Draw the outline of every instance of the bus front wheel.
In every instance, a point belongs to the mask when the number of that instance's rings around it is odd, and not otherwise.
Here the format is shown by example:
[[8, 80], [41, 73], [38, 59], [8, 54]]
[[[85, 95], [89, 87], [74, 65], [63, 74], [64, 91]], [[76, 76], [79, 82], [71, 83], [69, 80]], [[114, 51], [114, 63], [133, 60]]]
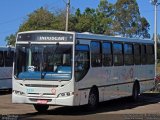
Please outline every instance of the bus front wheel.
[[34, 104], [34, 108], [40, 113], [46, 112], [48, 110], [49, 106], [50, 105], [46, 105]]
[[89, 95], [88, 104], [88, 109], [92, 111], [95, 110], [96, 110], [97, 106], [98, 106], [99, 100], [98, 91], [94, 89], [92, 90], [91, 91]]

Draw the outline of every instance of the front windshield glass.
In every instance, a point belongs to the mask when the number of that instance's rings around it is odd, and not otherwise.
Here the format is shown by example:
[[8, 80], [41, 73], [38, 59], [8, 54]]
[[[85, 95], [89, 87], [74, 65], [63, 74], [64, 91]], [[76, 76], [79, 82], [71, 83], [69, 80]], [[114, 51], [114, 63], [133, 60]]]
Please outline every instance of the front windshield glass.
[[32, 45], [27, 44], [29, 45], [17, 45], [16, 48], [16, 52], [15, 71], [15, 75], [16, 79], [25, 80], [69, 80], [71, 79], [72, 63], [72, 45], [61, 45], [57, 44], [51, 45]]

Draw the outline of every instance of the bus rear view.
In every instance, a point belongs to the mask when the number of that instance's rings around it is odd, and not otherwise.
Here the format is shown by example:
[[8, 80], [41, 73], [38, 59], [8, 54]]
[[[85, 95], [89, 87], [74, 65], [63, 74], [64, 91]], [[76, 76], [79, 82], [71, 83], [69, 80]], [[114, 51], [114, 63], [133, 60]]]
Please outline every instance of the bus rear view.
[[12, 100], [13, 103], [22, 103], [33, 104], [36, 110], [41, 112], [47, 110], [50, 105], [64, 105], [73, 106], [73, 93], [74, 89], [73, 74], [73, 55], [74, 33], [63, 33], [44, 31], [33, 31], [31, 32], [23, 32], [18, 34], [16, 44], [16, 57], [14, 65], [13, 87]]

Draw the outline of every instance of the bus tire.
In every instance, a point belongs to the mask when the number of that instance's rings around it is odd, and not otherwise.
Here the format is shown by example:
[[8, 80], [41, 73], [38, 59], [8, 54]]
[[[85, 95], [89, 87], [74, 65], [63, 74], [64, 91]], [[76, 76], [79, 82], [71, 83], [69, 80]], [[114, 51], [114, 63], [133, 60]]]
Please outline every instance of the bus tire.
[[132, 95], [132, 99], [134, 102], [138, 101], [140, 92], [140, 89], [139, 82], [135, 82], [133, 86]]
[[46, 105], [34, 104], [35, 111], [36, 110], [38, 111], [36, 112], [42, 113], [46, 112], [48, 110], [49, 106], [50, 105]]
[[99, 99], [98, 90], [94, 88], [92, 89], [91, 90], [89, 94], [88, 104], [88, 108], [87, 106], [88, 110], [92, 111], [96, 110], [97, 106], [98, 108]]

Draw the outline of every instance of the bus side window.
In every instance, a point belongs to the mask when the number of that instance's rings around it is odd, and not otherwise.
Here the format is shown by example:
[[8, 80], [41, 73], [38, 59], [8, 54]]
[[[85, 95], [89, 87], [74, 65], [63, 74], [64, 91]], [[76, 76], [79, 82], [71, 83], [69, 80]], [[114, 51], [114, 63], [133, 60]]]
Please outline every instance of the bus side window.
[[113, 43], [113, 62], [115, 66], [119, 66], [123, 65], [123, 53], [122, 44], [120, 43]]
[[131, 44], [124, 44], [124, 61], [125, 65], [133, 65], [133, 45]]
[[152, 45], [146, 45], [146, 54], [147, 60], [147, 64], [154, 64], [155, 61], [154, 58], [155, 60], [154, 55], [154, 46]]
[[103, 65], [106, 66], [111, 66], [113, 62], [112, 61], [112, 45], [111, 47], [112, 44], [108, 42], [104, 42], [102, 45], [103, 61]]
[[141, 45], [141, 62], [142, 64], [146, 64], [147, 63], [146, 50], [146, 45]]
[[13, 64], [14, 52], [12, 51], [5, 51], [4, 54], [5, 61], [5, 65], [6, 67], [10, 67], [14, 65]]
[[4, 58], [3, 51], [0, 51], [0, 67], [4, 67]]
[[141, 54], [140, 45], [138, 44], [134, 44], [134, 61], [135, 65], [140, 65], [141, 63]]
[[102, 59], [101, 50], [101, 46], [100, 42], [91, 42], [91, 48], [90, 46], [91, 50], [91, 63], [92, 67], [98, 67], [102, 66]]

